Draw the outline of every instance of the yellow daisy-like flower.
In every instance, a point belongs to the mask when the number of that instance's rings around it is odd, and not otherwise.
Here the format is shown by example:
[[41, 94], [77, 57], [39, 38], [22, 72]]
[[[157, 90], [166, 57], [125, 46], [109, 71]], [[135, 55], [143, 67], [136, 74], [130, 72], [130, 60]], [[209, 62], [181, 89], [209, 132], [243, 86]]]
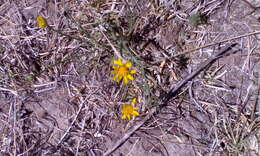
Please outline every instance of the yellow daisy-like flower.
[[121, 59], [117, 58], [119, 59], [117, 59], [112, 62], [116, 65], [112, 67], [113, 69], [112, 74], [114, 74], [114, 78], [113, 76], [112, 80], [117, 80], [115, 81], [120, 82], [123, 78], [123, 81], [126, 85], [128, 82], [128, 80], [134, 80], [133, 76], [130, 74], [135, 74], [136, 72], [136, 70], [130, 70], [130, 69], [132, 65], [133, 64], [129, 61], [128, 61], [125, 63], [122, 62]]
[[134, 98], [131, 103], [132, 104], [123, 104], [122, 109], [122, 114], [121, 118], [124, 119], [128, 118], [129, 120], [131, 119], [131, 115], [134, 116], [139, 116], [139, 114], [136, 110], [138, 109], [135, 107], [134, 106], [136, 102], [136, 98]]
[[40, 16], [37, 16], [36, 21], [37, 19], [37, 23], [40, 28], [43, 28], [47, 26], [48, 24], [44, 17]]

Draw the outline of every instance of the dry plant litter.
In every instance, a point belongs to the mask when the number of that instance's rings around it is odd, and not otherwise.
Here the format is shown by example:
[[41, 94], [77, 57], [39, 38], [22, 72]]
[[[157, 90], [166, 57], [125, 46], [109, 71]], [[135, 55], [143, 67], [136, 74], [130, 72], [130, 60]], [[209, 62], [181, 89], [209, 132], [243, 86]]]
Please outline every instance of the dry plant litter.
[[0, 0], [0, 138], [0, 155], [34, 156], [39, 155], [74, 155], [78, 156], [121, 155], [164, 155], [187, 156], [196, 155], [220, 156], [224, 155], [255, 156], [260, 155], [260, 65], [259, 61], [260, 43], [260, 3], [256, 0], [126, 0], [77, 0], [65, 1], [26, 0], [14, 1]]

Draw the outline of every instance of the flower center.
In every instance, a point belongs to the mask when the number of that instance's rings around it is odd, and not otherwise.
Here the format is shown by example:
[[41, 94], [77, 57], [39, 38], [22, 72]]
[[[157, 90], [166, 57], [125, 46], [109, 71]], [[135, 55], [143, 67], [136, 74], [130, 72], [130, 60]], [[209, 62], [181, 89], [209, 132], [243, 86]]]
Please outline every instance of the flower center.
[[124, 66], [120, 66], [118, 70], [118, 74], [121, 75], [127, 75], [128, 73], [128, 68]]
[[127, 104], [125, 105], [125, 109], [123, 110], [124, 114], [131, 114], [134, 110], [132, 106]]

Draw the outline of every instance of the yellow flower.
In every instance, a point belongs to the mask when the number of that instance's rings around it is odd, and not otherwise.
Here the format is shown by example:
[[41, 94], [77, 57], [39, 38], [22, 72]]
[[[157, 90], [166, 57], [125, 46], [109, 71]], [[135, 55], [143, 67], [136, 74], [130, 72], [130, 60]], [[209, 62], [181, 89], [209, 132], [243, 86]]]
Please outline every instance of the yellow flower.
[[121, 118], [124, 119], [127, 117], [130, 121], [131, 117], [131, 115], [134, 116], [139, 116], [139, 114], [136, 110], [138, 109], [135, 107], [134, 106], [136, 102], [136, 98], [134, 98], [131, 103], [132, 104], [123, 104], [122, 109], [122, 114]]
[[133, 64], [129, 61], [125, 62], [127, 63], [122, 63], [121, 59], [117, 58], [119, 59], [113, 61], [113, 63], [116, 65], [111, 68], [115, 69], [112, 71], [112, 74], [114, 74], [114, 78], [113, 76], [112, 80], [117, 80], [115, 81], [120, 82], [123, 78], [123, 81], [126, 85], [128, 82], [128, 80], [134, 80], [133, 76], [130, 74], [135, 74], [136, 72], [136, 70], [130, 70], [130, 69], [132, 65]]
[[36, 16], [38, 17], [36, 18], [38, 26], [42, 28], [46, 27], [48, 24], [44, 17], [40, 16]]

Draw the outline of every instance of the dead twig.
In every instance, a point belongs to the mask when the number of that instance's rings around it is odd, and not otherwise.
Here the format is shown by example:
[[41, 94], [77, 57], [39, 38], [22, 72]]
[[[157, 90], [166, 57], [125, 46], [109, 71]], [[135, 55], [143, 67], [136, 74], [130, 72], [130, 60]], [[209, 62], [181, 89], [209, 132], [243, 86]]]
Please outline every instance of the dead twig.
[[166, 103], [173, 97], [174, 97], [178, 90], [184, 86], [185, 84], [196, 76], [202, 71], [209, 65], [216, 61], [217, 59], [221, 57], [229, 51], [238, 44], [235, 43], [231, 45], [227, 47], [226, 47], [214, 56], [210, 58], [204, 62], [193, 72], [184, 79], [172, 87], [170, 90], [163, 98], [164, 103]]

